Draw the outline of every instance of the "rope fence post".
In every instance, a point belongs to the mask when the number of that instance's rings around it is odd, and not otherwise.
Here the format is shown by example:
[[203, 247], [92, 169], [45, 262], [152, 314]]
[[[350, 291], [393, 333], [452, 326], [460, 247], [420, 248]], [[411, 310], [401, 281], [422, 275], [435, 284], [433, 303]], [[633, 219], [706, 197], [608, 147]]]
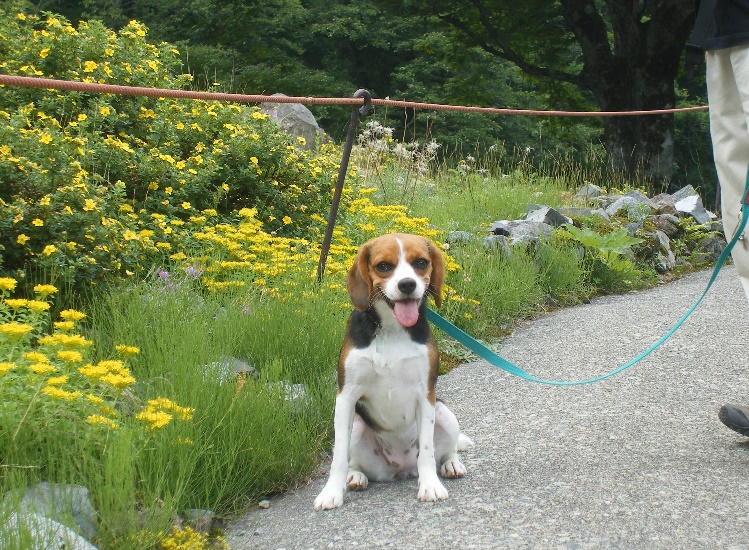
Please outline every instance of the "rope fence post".
[[328, 218], [326, 230], [321, 249], [321, 253], [317, 270], [317, 283], [321, 282], [324, 274], [325, 266], [331, 243], [338, 210], [354, 140], [356, 136], [356, 129], [360, 118], [368, 113], [371, 107], [371, 95], [366, 89], [359, 89], [354, 93], [353, 98], [365, 98], [362, 107], [354, 106], [350, 120], [345, 144], [343, 149], [342, 156], [335, 189]]

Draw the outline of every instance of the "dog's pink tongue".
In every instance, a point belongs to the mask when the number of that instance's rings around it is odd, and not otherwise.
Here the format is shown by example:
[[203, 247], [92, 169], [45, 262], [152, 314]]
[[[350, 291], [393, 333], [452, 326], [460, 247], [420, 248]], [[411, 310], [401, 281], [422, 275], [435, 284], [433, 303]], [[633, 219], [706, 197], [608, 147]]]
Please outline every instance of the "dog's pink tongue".
[[406, 300], [394, 302], [394, 308], [393, 308], [396, 319], [403, 327], [410, 327], [415, 325], [419, 317], [419, 300]]

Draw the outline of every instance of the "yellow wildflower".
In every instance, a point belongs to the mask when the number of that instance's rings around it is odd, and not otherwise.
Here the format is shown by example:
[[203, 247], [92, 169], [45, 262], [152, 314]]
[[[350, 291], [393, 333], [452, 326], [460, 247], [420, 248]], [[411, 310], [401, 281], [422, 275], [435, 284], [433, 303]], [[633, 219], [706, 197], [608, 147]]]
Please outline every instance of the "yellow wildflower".
[[0, 278], [0, 290], [4, 290], [13, 291], [17, 284], [17, 280], [10, 278]]
[[42, 393], [44, 393], [54, 398], [71, 401], [81, 396], [81, 392], [77, 391], [71, 392], [66, 391], [54, 386], [47, 385], [42, 389]]
[[30, 239], [27, 235], [23, 234], [19, 234], [16, 240], [18, 244], [23, 245]]
[[135, 418], [142, 421], [149, 422], [151, 431], [164, 427], [171, 421], [173, 417], [172, 415], [161, 410], [153, 410], [147, 409], [135, 415]]
[[35, 312], [40, 313], [49, 310], [51, 306], [48, 302], [37, 300], [29, 300], [25, 306]]
[[13, 363], [7, 362], [0, 362], [0, 376], [17, 367], [18, 366]]
[[9, 307], [16, 310], [21, 308], [25, 306], [29, 301], [25, 299], [7, 299], [3, 302]]
[[117, 423], [113, 420], [106, 417], [102, 415], [91, 415], [86, 418], [89, 423], [93, 425], [101, 425], [106, 426], [112, 429], [116, 429], [118, 427]]
[[48, 363], [49, 359], [42, 353], [35, 351], [31, 351], [24, 354], [23, 353], [23, 357], [28, 360], [33, 362], [44, 363]]
[[72, 330], [75, 328], [75, 324], [71, 321], [56, 321], [58, 322], [54, 322], [54, 327], [58, 330], [62, 331], [63, 332], [67, 332]]
[[33, 290], [37, 294], [44, 298], [57, 292], [59, 290], [55, 286], [48, 284], [41, 284], [35, 286]]
[[16, 338], [21, 337], [30, 332], [34, 330], [32, 326], [16, 322], [11, 322], [9, 323], [0, 324], [0, 334], [4, 334]]
[[90, 377], [88, 378], [98, 379], [109, 372], [105, 367], [99, 365], [95, 366], [91, 364], [87, 364], [86, 366], [78, 368], [78, 371], [85, 376]]
[[62, 376], [55, 377], [51, 377], [47, 380], [47, 384], [53, 386], [59, 386], [64, 384], [68, 381], [69, 377], [66, 375], [60, 375]]
[[105, 383], [118, 389], [123, 389], [135, 383], [136, 379], [130, 375], [126, 369], [125, 372], [119, 374], [111, 373], [106, 374], [101, 377], [100, 380]]
[[63, 320], [68, 321], [79, 321], [85, 318], [86, 314], [76, 310], [68, 309], [69, 310], [64, 310], [60, 312], [60, 316]]
[[140, 352], [139, 348], [133, 346], [123, 345], [116, 345], [115, 348], [118, 353], [126, 357], [130, 357], [136, 355]]
[[104, 400], [100, 397], [96, 395], [92, 394], [87, 394], [86, 397], [89, 401], [95, 404], [100, 404], [104, 402]]
[[74, 363], [83, 362], [83, 357], [81, 353], [77, 351], [71, 350], [61, 350], [56, 353], [58, 358], [65, 362]]
[[46, 363], [36, 363], [29, 366], [29, 370], [36, 374], [45, 374], [58, 371], [56, 367], [50, 364]]

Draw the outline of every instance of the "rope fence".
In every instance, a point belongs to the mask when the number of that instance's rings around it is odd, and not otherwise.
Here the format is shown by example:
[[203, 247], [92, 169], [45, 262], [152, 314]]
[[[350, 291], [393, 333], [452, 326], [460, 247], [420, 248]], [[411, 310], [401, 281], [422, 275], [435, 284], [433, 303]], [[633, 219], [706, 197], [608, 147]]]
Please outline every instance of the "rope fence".
[[[341, 105], [364, 106], [364, 98], [333, 98], [323, 97], [254, 95], [152, 88], [84, 82], [0, 74], [0, 85], [96, 93], [183, 99], [213, 100], [246, 103], [292, 103], [316, 105]], [[628, 116], [659, 115], [681, 112], [706, 111], [708, 106], [697, 106], [682, 108], [626, 111], [573, 111], [517, 109], [469, 106], [459, 106], [372, 98], [370, 104], [408, 109], [420, 109], [438, 111], [452, 111], [504, 115], [518, 115], [568, 117], [605, 117]]]

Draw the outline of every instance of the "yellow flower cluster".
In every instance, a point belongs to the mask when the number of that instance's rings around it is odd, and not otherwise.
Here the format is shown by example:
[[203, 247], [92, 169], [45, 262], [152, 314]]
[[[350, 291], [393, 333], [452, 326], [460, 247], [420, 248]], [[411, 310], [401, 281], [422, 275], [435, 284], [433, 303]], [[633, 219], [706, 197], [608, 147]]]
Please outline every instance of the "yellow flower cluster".
[[162, 550], [200, 550], [223, 549], [229, 549], [228, 545], [222, 537], [218, 537], [211, 539], [208, 534], [198, 532], [187, 526], [181, 528], [175, 525], [170, 532], [160, 543], [159, 548]]
[[149, 428], [153, 430], [159, 429], [169, 424], [175, 416], [181, 420], [190, 420], [195, 412], [194, 408], [181, 407], [170, 400], [165, 398], [156, 398], [148, 401], [146, 407], [140, 413], [136, 414], [135, 418], [148, 424]]
[[[49, 297], [58, 291], [53, 285], [37, 285], [34, 289], [36, 296], [34, 300], [11, 298], [9, 293], [17, 287], [17, 280], [10, 278], [0, 278], [0, 393], [0, 401], [6, 402], [20, 397], [19, 392], [35, 392], [55, 402], [55, 410], [65, 405], [78, 413], [88, 426], [116, 429], [124, 419], [115, 405], [123, 390], [137, 382], [122, 359], [108, 359], [86, 364], [88, 354], [95, 342], [76, 332], [80, 322], [86, 318], [86, 313], [68, 308], [60, 313], [61, 320], [54, 323], [54, 332], [40, 337], [41, 329], [49, 324]], [[182, 407], [165, 398], [157, 398], [148, 402], [141, 414], [151, 422], [151, 430], [166, 424], [173, 416], [188, 421], [194, 413], [193, 409]], [[136, 347], [122, 344], [116, 346], [117, 353], [125, 359], [136, 355], [141, 351]], [[163, 415], [170, 415], [168, 421]]]

